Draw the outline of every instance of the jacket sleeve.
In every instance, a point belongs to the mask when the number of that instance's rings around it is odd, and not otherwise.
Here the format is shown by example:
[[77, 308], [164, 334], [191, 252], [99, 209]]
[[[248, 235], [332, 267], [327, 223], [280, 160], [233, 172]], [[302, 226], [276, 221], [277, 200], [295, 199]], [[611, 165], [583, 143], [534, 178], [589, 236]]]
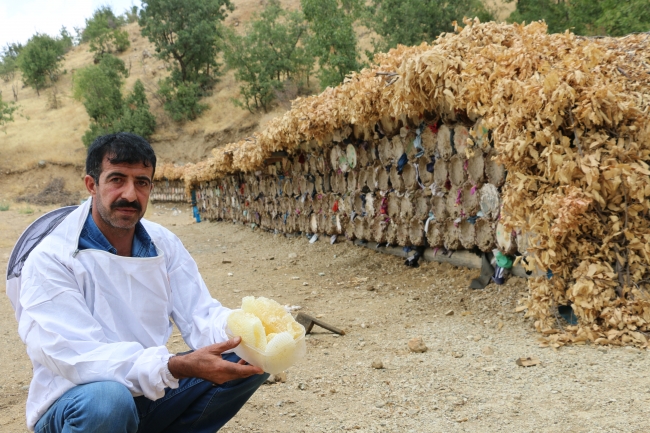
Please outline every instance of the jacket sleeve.
[[173, 235], [173, 258], [170, 268], [169, 274], [173, 303], [172, 318], [180, 330], [184, 340], [191, 349], [197, 349], [212, 344], [226, 341], [228, 338], [225, 332], [227, 316], [232, 310], [223, 306], [211, 296], [200, 274], [196, 263], [177, 236]]
[[19, 320], [19, 334], [25, 344], [30, 358], [76, 385], [105, 380], [118, 382], [126, 386], [133, 395], [143, 395], [152, 400], [163, 397], [165, 387], [178, 388], [178, 381], [168, 372], [167, 361], [171, 356], [165, 346], [145, 348], [137, 342], [109, 342], [100, 325], [94, 318], [86, 303], [83, 295], [73, 273], [54, 257], [39, 252], [30, 256], [23, 269], [20, 302], [23, 310]]

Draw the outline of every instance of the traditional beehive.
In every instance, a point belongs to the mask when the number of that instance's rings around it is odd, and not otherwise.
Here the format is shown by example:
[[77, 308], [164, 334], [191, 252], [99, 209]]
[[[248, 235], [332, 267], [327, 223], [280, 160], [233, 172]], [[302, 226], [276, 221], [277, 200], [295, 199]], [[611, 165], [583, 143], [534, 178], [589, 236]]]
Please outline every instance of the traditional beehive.
[[[543, 22], [523, 26], [468, 21], [453, 34], [442, 34], [433, 44], [398, 48], [374, 58], [378, 65], [349, 76], [342, 85], [315, 96], [296, 100], [291, 110], [249, 139], [215, 150], [213, 156], [170, 177], [164, 169], [157, 179], [184, 179], [186, 190], [195, 189], [202, 213], [209, 218], [250, 222], [271, 230], [331, 234], [403, 245], [428, 245], [450, 249], [477, 247], [485, 252], [497, 244], [504, 253], [520, 253], [532, 273], [526, 314], [534, 318], [537, 329], [546, 335], [546, 344], [591, 341], [600, 344], [633, 344], [646, 347], [650, 323], [650, 225], [648, 214], [650, 190], [650, 34], [641, 34], [618, 38], [587, 39], [568, 33], [548, 35]], [[556, 315], [558, 305], [571, 305], [580, 324], [563, 327]]]

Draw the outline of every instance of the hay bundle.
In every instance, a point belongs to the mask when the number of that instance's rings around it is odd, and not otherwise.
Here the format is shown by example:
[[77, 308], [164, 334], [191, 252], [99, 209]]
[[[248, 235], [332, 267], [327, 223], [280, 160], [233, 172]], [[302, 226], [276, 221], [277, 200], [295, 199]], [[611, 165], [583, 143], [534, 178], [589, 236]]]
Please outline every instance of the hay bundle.
[[391, 186], [394, 190], [401, 192], [405, 192], [405, 188], [403, 180], [401, 175], [398, 169], [397, 165], [391, 165], [389, 176], [390, 180]]
[[402, 156], [405, 152], [405, 147], [403, 137], [400, 135], [396, 135], [391, 139], [392, 149], [392, 157], [393, 161], [397, 162]]
[[516, 235], [514, 231], [508, 228], [503, 224], [499, 222], [496, 227], [496, 241], [498, 246], [501, 251], [508, 255], [514, 254], [517, 250]]
[[497, 152], [493, 149], [491, 149], [486, 156], [485, 161], [485, 172], [488, 182], [498, 187], [502, 186], [505, 181], [505, 167], [501, 164], [497, 162]]
[[463, 185], [461, 195], [462, 209], [465, 216], [475, 216], [480, 209], [479, 190], [477, 186], [467, 183]]
[[450, 159], [453, 153], [451, 134], [452, 134], [452, 130], [446, 125], [442, 125], [439, 130], [437, 136], [437, 151], [440, 157], [446, 161]]
[[413, 213], [415, 218], [422, 220], [426, 219], [429, 215], [430, 209], [430, 197], [426, 196], [421, 190], [415, 193], [412, 199], [413, 207], [414, 208]]
[[354, 219], [354, 237], [357, 239], [362, 239], [360, 240], [366, 239], [366, 237], [367, 233], [366, 233], [368, 225], [366, 221], [366, 218], [359, 216]]
[[422, 220], [418, 218], [411, 219], [408, 227], [409, 231], [409, 240], [412, 245], [416, 246], [420, 246], [425, 244], [426, 240], [424, 230], [424, 224]]
[[449, 177], [453, 185], [458, 187], [462, 185], [467, 179], [466, 166], [467, 161], [464, 157], [459, 154], [455, 154], [450, 160], [449, 165]]
[[371, 230], [371, 239], [379, 244], [387, 243], [387, 229], [388, 223], [384, 216], [378, 216], [373, 220], [370, 228]]
[[414, 208], [414, 201], [409, 194], [405, 194], [401, 199], [400, 204], [400, 211], [399, 216], [401, 220], [408, 221], [413, 217], [415, 209]]
[[386, 191], [390, 189], [389, 182], [390, 182], [389, 175], [390, 171], [385, 168], [381, 166], [375, 169], [376, 179], [378, 189], [382, 191]]
[[467, 165], [467, 169], [468, 179], [475, 185], [483, 182], [484, 178], [485, 164], [485, 159], [484, 155], [482, 151], [475, 151], [473, 155], [468, 159]]
[[403, 246], [411, 246], [410, 233], [410, 224], [408, 220], [404, 220], [400, 219], [400, 220], [396, 221], [397, 228], [396, 237], [396, 244]]
[[466, 249], [470, 249], [475, 248], [476, 244], [475, 223], [473, 223], [468, 220], [464, 220], [460, 223], [459, 230], [459, 239], [462, 246]]
[[444, 187], [446, 184], [449, 176], [448, 169], [448, 163], [443, 159], [437, 159], [434, 165], [434, 169], [433, 174], [434, 182], [440, 187]]
[[380, 159], [382, 164], [385, 165], [391, 164], [393, 161], [393, 150], [391, 141], [387, 137], [383, 137], [379, 142], [378, 149]]
[[377, 211], [375, 207], [376, 202], [376, 198], [374, 194], [370, 193], [365, 194], [365, 211], [366, 215], [370, 218], [372, 218], [376, 215]]
[[433, 131], [435, 130], [435, 125], [426, 125], [421, 134], [422, 144], [423, 147], [427, 156], [432, 156], [435, 154], [437, 142], [437, 133]]
[[450, 218], [455, 219], [461, 217], [462, 203], [462, 189], [461, 189], [453, 185], [446, 195], [446, 211]]
[[478, 218], [475, 224], [475, 235], [476, 245], [480, 250], [484, 252], [489, 252], [496, 247], [495, 236], [495, 224], [491, 221], [487, 219], [483, 218]]
[[413, 191], [419, 188], [417, 172], [415, 167], [413, 164], [407, 163], [404, 167], [402, 173], [402, 177], [404, 188], [408, 191]]
[[431, 198], [432, 211], [436, 220], [443, 220], [448, 219], [449, 215], [447, 211], [447, 203], [446, 205], [447, 200], [445, 196], [436, 195]]
[[434, 165], [429, 157], [420, 157], [417, 162], [417, 167], [420, 180], [423, 185], [430, 185], [433, 181], [433, 169]]
[[427, 233], [426, 232], [427, 241], [430, 247], [434, 248], [443, 247], [444, 243], [445, 224], [442, 222], [429, 223]]
[[401, 197], [397, 195], [394, 191], [387, 195], [387, 213], [391, 220], [395, 220], [400, 217], [401, 205]]
[[391, 219], [386, 230], [386, 243], [390, 245], [394, 245], [397, 244], [397, 241], [398, 225], [392, 220]]
[[347, 192], [354, 193], [358, 188], [357, 189], [358, 175], [358, 171], [354, 170], [351, 171], [347, 173]]

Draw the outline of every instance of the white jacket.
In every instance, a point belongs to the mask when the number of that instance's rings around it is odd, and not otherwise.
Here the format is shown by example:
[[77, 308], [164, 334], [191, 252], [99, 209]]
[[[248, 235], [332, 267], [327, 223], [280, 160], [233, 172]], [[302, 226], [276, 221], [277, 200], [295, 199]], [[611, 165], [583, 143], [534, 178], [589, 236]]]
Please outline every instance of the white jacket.
[[230, 310], [211, 297], [194, 261], [177, 237], [162, 226], [145, 220], [141, 221], [155, 245], [159, 255], [152, 258], [127, 258], [96, 250], [77, 251], [79, 237], [90, 208], [90, 199], [64, 219], [59, 226], [32, 251], [24, 265], [21, 276], [8, 281], [7, 293], [14, 307], [19, 325], [19, 334], [33, 363], [33, 374], [26, 408], [27, 426], [31, 431], [40, 418], [59, 397], [75, 385], [99, 381], [114, 381], [124, 384], [134, 396], [144, 395], [151, 400], [162, 398], [165, 387], [176, 388], [179, 382], [166, 369], [170, 354], [165, 345], [172, 331], [171, 318], [180, 330], [186, 343], [193, 349], [228, 340], [225, 333], [226, 317]]

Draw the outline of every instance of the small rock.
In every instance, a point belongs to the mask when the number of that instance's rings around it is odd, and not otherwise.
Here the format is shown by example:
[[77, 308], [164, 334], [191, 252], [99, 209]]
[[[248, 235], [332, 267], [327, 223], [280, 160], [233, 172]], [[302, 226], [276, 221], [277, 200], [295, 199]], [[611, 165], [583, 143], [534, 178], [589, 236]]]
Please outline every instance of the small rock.
[[20, 389], [24, 391], [28, 391], [29, 390], [29, 386], [27, 385], [25, 385], [20, 388]]
[[450, 316], [454, 315], [454, 311], [452, 310], [450, 310], [446, 312], [445, 315], [446, 316]]
[[222, 262], [222, 264], [228, 264], [232, 263], [231, 260], [227, 259], [223, 259]]
[[408, 347], [411, 352], [420, 353], [426, 352], [428, 349], [427, 347], [420, 336], [412, 338], [408, 341]]
[[310, 285], [306, 282], [303, 282], [302, 284], [303, 286], [307, 286]]
[[320, 272], [318, 275], [322, 277], [323, 276], [325, 276], [325, 273], [324, 272]]
[[269, 260], [271, 260], [271, 261], [275, 259], [275, 257], [269, 257], [268, 261]]
[[290, 279], [294, 280], [298, 280], [301, 278], [297, 276], [294, 276]]
[[230, 277], [231, 277], [235, 274], [231, 273], [226, 274]]
[[283, 372], [273, 375], [275, 379], [275, 382], [285, 383], [287, 380], [287, 376], [286, 372]]
[[374, 291], [376, 288], [374, 286], [370, 285], [369, 284], [366, 288], [367, 291]]
[[481, 349], [482, 354], [489, 356], [494, 354], [494, 349], [489, 346], [486, 346]]
[[295, 253], [289, 253], [288, 256], [289, 259], [292, 259], [297, 258], [297, 254]]
[[376, 360], [372, 362], [371, 366], [375, 369], [384, 369], [382, 361], [378, 360]]
[[476, 342], [480, 341], [483, 338], [480, 336], [475, 336], [474, 335], [473, 340]]
[[454, 352], [456, 351], [452, 352], [451, 351], [451, 355], [455, 358], [462, 358], [463, 356], [463, 354], [459, 352]]
[[298, 384], [298, 389], [303, 390], [307, 389], [306, 388], [306, 385], [305, 384], [301, 382], [301, 383]]
[[45, 160], [42, 160], [38, 161], [38, 167], [40, 168], [44, 168], [46, 166], [47, 162]]

